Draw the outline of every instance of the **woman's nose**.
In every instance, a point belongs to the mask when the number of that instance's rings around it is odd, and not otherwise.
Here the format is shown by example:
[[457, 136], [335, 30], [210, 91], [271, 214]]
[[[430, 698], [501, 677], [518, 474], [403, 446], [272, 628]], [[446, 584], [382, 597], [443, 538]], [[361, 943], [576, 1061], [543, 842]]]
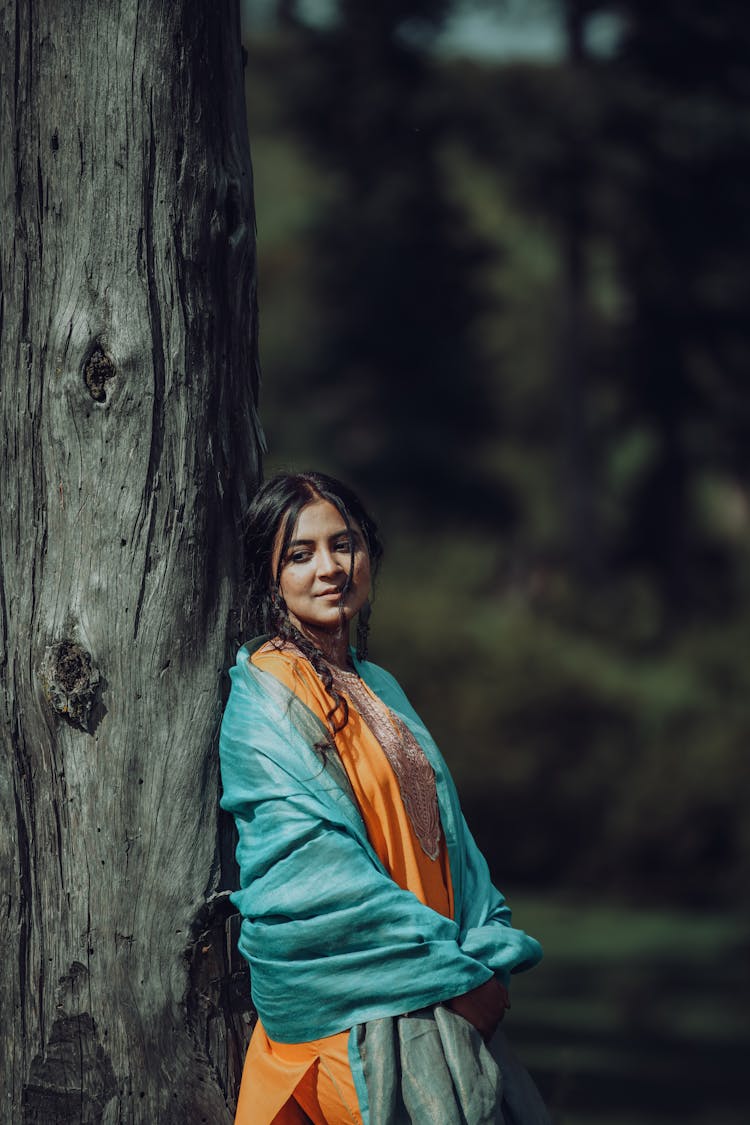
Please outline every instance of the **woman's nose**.
[[318, 571], [319, 575], [325, 577], [339, 575], [345, 572], [344, 568], [338, 555], [326, 548], [319, 551], [318, 562]]

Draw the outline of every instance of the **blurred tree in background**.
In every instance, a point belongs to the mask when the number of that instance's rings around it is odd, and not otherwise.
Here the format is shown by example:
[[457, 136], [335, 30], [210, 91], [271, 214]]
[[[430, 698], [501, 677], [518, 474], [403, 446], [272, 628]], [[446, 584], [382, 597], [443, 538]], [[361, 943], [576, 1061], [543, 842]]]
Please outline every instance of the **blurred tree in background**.
[[745, 200], [750, 146], [750, 16], [737, 1], [551, 0], [541, 8], [560, 31], [558, 52], [537, 59], [489, 59], [451, 54], [446, 29], [463, 3], [394, 0], [372, 5], [341, 0], [316, 22], [309, 4], [279, 3], [277, 20], [249, 40], [248, 102], [257, 184], [268, 468], [314, 465], [338, 473], [364, 490], [385, 526], [389, 551], [374, 618], [374, 658], [394, 669], [429, 719], [456, 773], [480, 840], [502, 879], [716, 904], [750, 899], [750, 659], [750, 503], [747, 456], [750, 404], [743, 382], [750, 358], [750, 219]]
[[309, 251], [315, 264], [315, 299], [322, 322], [307, 356], [300, 391], [314, 421], [313, 457], [324, 447], [336, 470], [356, 478], [389, 504], [432, 512], [436, 506], [458, 520], [488, 501], [496, 515], [503, 505], [502, 484], [484, 471], [476, 451], [492, 431], [487, 387], [490, 376], [472, 329], [483, 298], [473, 274], [487, 253], [480, 240], [469, 233], [461, 207], [447, 196], [439, 162], [444, 123], [434, 109], [432, 73], [425, 53], [409, 45], [398, 32], [410, 21], [420, 21], [423, 37], [436, 30], [448, 4], [414, 0], [368, 5], [342, 0], [335, 23], [322, 29], [294, 23], [293, 14], [285, 4], [285, 23], [296, 30], [286, 47], [294, 76], [284, 98], [287, 120], [309, 159], [332, 178], [332, 199], [314, 218], [309, 231]]

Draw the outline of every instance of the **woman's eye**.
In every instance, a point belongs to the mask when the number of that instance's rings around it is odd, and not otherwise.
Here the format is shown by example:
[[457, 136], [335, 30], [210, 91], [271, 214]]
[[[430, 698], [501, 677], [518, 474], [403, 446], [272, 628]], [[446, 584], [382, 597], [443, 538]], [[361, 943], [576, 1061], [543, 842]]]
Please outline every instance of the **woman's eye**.
[[310, 558], [309, 552], [303, 551], [293, 551], [288, 557], [288, 562], [295, 563], [301, 563]]
[[347, 553], [352, 553], [352, 544], [351, 540], [347, 538], [348, 539], [343, 539], [336, 542], [335, 547], [336, 551], [343, 551]]

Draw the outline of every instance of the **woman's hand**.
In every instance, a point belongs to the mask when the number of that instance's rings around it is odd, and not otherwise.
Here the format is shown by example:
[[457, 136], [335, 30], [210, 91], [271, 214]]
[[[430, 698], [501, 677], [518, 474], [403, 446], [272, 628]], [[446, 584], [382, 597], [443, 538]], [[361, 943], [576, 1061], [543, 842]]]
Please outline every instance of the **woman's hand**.
[[445, 1002], [446, 1006], [467, 1020], [478, 1030], [485, 1042], [489, 1042], [510, 1005], [508, 990], [494, 976], [479, 987]]

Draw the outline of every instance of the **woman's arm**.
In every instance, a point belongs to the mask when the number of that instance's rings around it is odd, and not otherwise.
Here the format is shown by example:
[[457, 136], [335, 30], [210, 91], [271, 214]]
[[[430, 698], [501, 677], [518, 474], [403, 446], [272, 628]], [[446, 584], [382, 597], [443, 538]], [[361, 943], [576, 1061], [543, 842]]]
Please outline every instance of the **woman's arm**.
[[503, 896], [492, 883], [486, 861], [477, 846], [461, 812], [459, 799], [448, 766], [427, 729], [395, 678], [377, 665], [366, 663], [360, 665], [361, 674], [386, 704], [395, 710], [411, 729], [429, 757], [435, 771], [444, 822], [448, 837], [454, 887], [457, 891], [456, 918], [460, 928], [459, 944], [465, 953], [491, 968], [506, 988], [511, 973], [530, 968], [541, 959], [542, 949], [538, 941], [511, 925], [511, 912]]
[[[334, 1033], [356, 1023], [463, 996], [528, 956], [516, 941], [524, 936], [509, 927], [510, 912], [491, 884], [486, 867], [468, 833], [468, 861], [461, 844], [462, 891], [455, 922], [429, 909], [390, 878], [370, 845], [361, 817], [344, 790], [314, 751], [315, 725], [303, 734], [305, 717], [293, 695], [267, 677], [254, 675], [244, 659], [232, 671], [233, 686], [222, 725], [220, 745], [223, 788], [222, 806], [234, 814], [239, 833], [238, 856], [242, 886], [232, 897], [244, 918], [239, 947], [250, 963], [254, 999], [269, 1034], [280, 1041], [297, 1042]], [[496, 955], [504, 941], [504, 955]]]
[[242, 886], [232, 897], [244, 918], [239, 945], [250, 965], [253, 998], [269, 1035], [281, 1041], [296, 1042], [328, 1035], [373, 1018], [399, 1014], [468, 992], [486, 981], [491, 971], [460, 949], [456, 923], [424, 906], [413, 894], [398, 887], [343, 825], [325, 819], [306, 796], [290, 793], [282, 798], [261, 801], [245, 811], [234, 810], [239, 833], [238, 855]]
[[224, 808], [234, 814], [239, 836], [237, 851], [242, 886], [232, 897], [244, 918], [239, 945], [250, 964], [253, 997], [269, 1036], [282, 1041], [297, 1042], [330, 1034], [377, 1016], [395, 1015], [469, 991], [490, 978], [491, 971], [459, 948], [457, 923], [429, 909], [390, 878], [372, 848], [356, 807], [302, 736], [291, 712], [271, 706], [237, 675], [224, 718], [220, 742]]

